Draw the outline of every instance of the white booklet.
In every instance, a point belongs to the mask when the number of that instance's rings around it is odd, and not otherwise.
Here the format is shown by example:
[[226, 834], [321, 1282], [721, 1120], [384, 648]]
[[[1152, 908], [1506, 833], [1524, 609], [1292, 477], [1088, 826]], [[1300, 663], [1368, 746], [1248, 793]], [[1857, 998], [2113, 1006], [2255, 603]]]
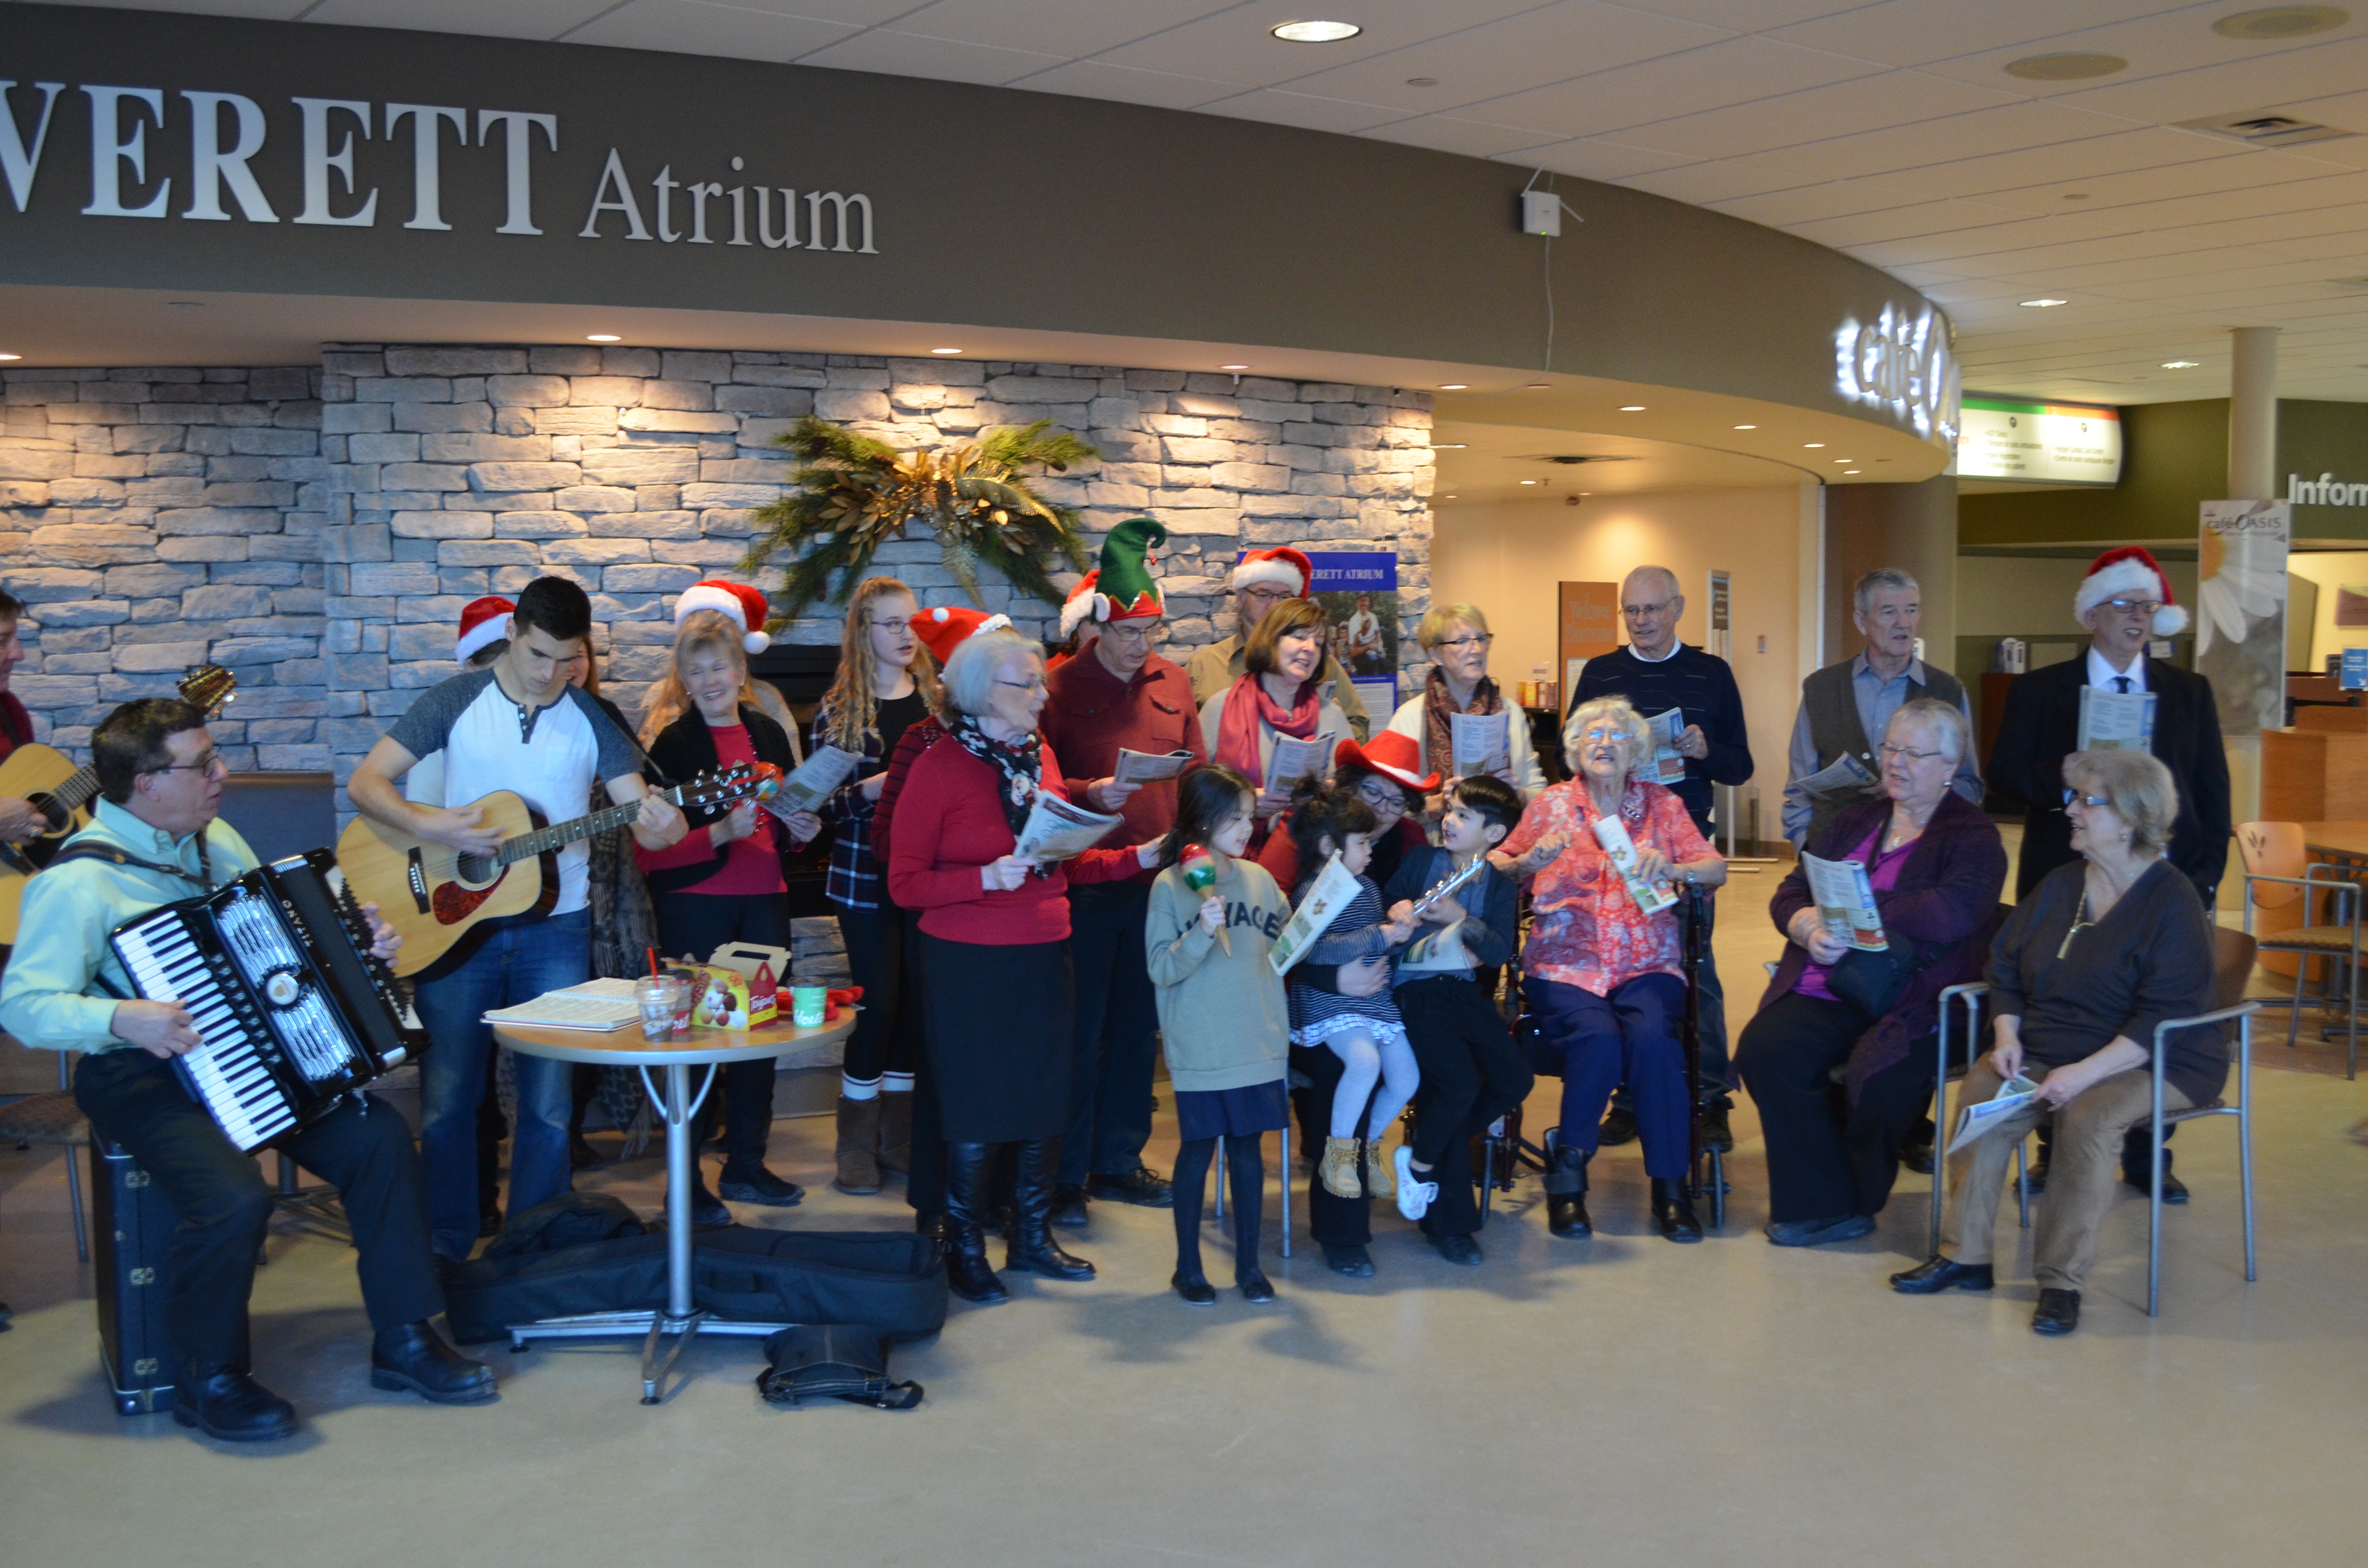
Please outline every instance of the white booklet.
[[2076, 751], [2149, 750], [2156, 715], [2157, 695], [2152, 692], [2116, 693], [2091, 687], [2081, 687]]
[[1453, 756], [1452, 772], [1457, 777], [1470, 777], [1509, 770], [1509, 712], [1502, 710], [1486, 715], [1457, 713], [1451, 716]]
[[1670, 786], [1685, 778], [1686, 760], [1677, 748], [1678, 740], [1687, 726], [1681, 709], [1672, 709], [1646, 719], [1655, 744], [1653, 762], [1642, 775], [1651, 781]]
[[1835, 937], [1849, 946], [1864, 951], [1886, 951], [1888, 945], [1864, 864], [1852, 860], [1833, 861], [1804, 853], [1799, 857], [1822, 922]]
[[1637, 854], [1633, 840], [1622, 821], [1615, 815], [1598, 818], [1593, 828], [1594, 835], [1622, 877], [1629, 893], [1642, 912], [1650, 916], [1676, 904], [1677, 893], [1665, 883], [1648, 883], [1634, 874]]
[[1954, 1154], [2003, 1118], [2024, 1108], [2028, 1098], [2037, 1089], [2038, 1084], [2019, 1074], [2002, 1085], [1998, 1096], [1987, 1101], [1963, 1108], [1954, 1135], [1944, 1153], [1944, 1156]]
[[765, 803], [780, 817], [797, 811], [816, 812], [853, 774], [863, 759], [860, 755], [826, 744], [782, 780], [774, 795]]
[[1065, 860], [1096, 845], [1122, 821], [1119, 815], [1099, 813], [1068, 802], [1049, 790], [1039, 790], [1012, 853], [1042, 863]]
[[1460, 937], [1465, 920], [1460, 918], [1450, 926], [1430, 927], [1412, 942], [1397, 960], [1400, 974], [1467, 973], [1474, 965]]
[[1833, 764], [1799, 780], [1800, 786], [1814, 797], [1832, 792], [1867, 791], [1877, 783], [1876, 776], [1858, 756], [1844, 752]]
[[1360, 880], [1347, 869], [1337, 856], [1328, 860], [1303, 902], [1296, 908], [1269, 949], [1269, 967], [1278, 976], [1285, 973], [1314, 942], [1323, 935], [1343, 909], [1358, 895]]
[[487, 1022], [610, 1033], [637, 1025], [640, 1018], [635, 980], [604, 977], [543, 994], [524, 1003], [489, 1011], [483, 1016]]
[[1118, 755], [1112, 778], [1118, 784], [1142, 784], [1176, 778], [1191, 763], [1192, 754], [1189, 749], [1179, 749], [1167, 754], [1146, 754], [1121, 747]]
[[1300, 779], [1323, 774], [1335, 744], [1332, 736], [1325, 733], [1307, 739], [1276, 734], [1266, 767], [1268, 787], [1287, 793]]

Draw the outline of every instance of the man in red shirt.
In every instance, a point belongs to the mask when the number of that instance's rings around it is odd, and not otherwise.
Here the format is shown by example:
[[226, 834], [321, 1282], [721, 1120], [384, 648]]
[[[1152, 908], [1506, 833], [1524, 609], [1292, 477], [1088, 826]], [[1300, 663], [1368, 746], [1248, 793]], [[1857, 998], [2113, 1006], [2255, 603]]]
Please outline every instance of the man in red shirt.
[[[0, 589], [0, 760], [34, 738], [31, 717], [18, 698], [8, 688], [14, 671], [26, 655], [17, 631], [24, 606], [13, 596]], [[0, 841], [17, 843], [35, 838], [49, 825], [36, 807], [21, 798], [0, 798]]]
[[[1099, 568], [1081, 580], [1063, 609], [1063, 636], [1090, 621], [1099, 633], [1047, 676], [1050, 697], [1039, 724], [1064, 778], [1084, 782], [1075, 791], [1084, 803], [1124, 818], [1112, 841], [1136, 845], [1166, 835], [1175, 820], [1177, 790], [1173, 778], [1140, 784], [1116, 782], [1121, 749], [1159, 757], [1187, 752], [1186, 767], [1207, 761], [1190, 677], [1180, 665], [1152, 652], [1165, 599], [1148, 570], [1148, 552], [1165, 540], [1165, 528], [1146, 517], [1118, 524], [1104, 543]], [[1052, 1223], [1074, 1229], [1086, 1224], [1087, 1198], [1105, 1198], [1152, 1208], [1172, 1205], [1169, 1184], [1140, 1159], [1150, 1132], [1157, 1026], [1156, 992], [1147, 971], [1144, 936], [1152, 870], [1121, 881], [1070, 886], [1076, 1005], [1075, 1113], [1064, 1142]]]

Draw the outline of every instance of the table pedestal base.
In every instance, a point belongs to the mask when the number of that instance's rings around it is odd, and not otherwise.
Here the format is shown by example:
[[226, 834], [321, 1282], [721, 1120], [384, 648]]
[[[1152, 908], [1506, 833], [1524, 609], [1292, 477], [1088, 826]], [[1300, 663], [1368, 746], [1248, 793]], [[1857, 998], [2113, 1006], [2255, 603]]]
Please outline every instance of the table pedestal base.
[[[522, 1352], [530, 1340], [602, 1338], [644, 1335], [642, 1362], [643, 1404], [661, 1403], [660, 1385], [684, 1347], [702, 1330], [712, 1335], [767, 1337], [793, 1324], [720, 1320], [702, 1311], [678, 1317], [664, 1312], [627, 1311], [584, 1314], [542, 1320], [508, 1328], [511, 1351]], [[676, 1336], [660, 1356], [661, 1337], [668, 1335]]]

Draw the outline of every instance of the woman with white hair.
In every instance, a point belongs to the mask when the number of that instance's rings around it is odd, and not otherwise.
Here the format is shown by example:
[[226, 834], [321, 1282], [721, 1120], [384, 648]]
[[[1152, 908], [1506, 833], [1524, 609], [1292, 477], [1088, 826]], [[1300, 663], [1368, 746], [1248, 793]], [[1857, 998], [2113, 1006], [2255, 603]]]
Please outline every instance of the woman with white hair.
[[959, 644], [943, 669], [949, 734], [916, 759], [897, 801], [888, 870], [889, 893], [900, 907], [918, 912], [925, 1007], [924, 1044], [947, 1145], [946, 1248], [951, 1289], [973, 1302], [1004, 1301], [1008, 1294], [985, 1257], [990, 1173], [1001, 1145], [1018, 1144], [1016, 1210], [1005, 1267], [1064, 1280], [1091, 1279], [1094, 1267], [1060, 1248], [1049, 1226], [1062, 1135], [1071, 1118], [1074, 1048], [1068, 885], [1119, 880], [1156, 863], [1157, 841], [1131, 849], [1090, 848], [1069, 861], [1044, 863], [1015, 855], [1018, 835], [1041, 794], [1067, 799], [1067, 788], [1037, 724], [1047, 698], [1042, 646], [1006, 627], [978, 631]]
[[[1737, 1041], [1736, 1064], [1759, 1112], [1770, 1173], [1770, 1242], [1805, 1247], [1869, 1234], [1896, 1177], [1900, 1140], [1930, 1103], [1938, 999], [1944, 987], [1975, 979], [1997, 926], [2007, 862], [2000, 836], [1986, 814], [1950, 787], [1972, 744], [1970, 729], [1955, 704], [1927, 698], [1906, 702], [1892, 716], [1877, 751], [1882, 794], [1842, 808], [1806, 845], [1808, 854], [1865, 866], [1888, 948], [1884, 953], [1852, 951], [1824, 925], [1801, 867], [1777, 888], [1770, 913], [1789, 943], [1757, 1013]], [[1841, 1067], [1844, 1113], [1835, 1113], [1832, 1074]]]
[[[1523, 992], [1545, 1047], [1562, 1058], [1564, 1090], [1545, 1178], [1551, 1233], [1568, 1238], [1592, 1234], [1584, 1198], [1604, 1111], [1612, 1091], [1624, 1081], [1634, 1096], [1656, 1225], [1673, 1242], [1699, 1242], [1702, 1232], [1686, 1194], [1691, 1107], [1679, 1031], [1685, 1002], [1677, 908], [1645, 911], [1628, 884], [1666, 892], [1683, 885], [1715, 889], [1726, 881], [1726, 864], [1697, 831], [1682, 801], [1668, 789], [1635, 775], [1654, 756], [1645, 722], [1623, 698], [1600, 698], [1578, 704], [1565, 724], [1562, 742], [1575, 777], [1541, 793], [1493, 858], [1518, 876], [1532, 877], [1532, 930], [1522, 955]], [[1599, 829], [1623, 829], [1635, 855], [1625, 877], [1606, 851]]]
[[1475, 604], [1450, 603], [1432, 606], [1419, 624], [1416, 639], [1433, 664], [1422, 692], [1399, 706], [1387, 729], [1413, 737], [1419, 746], [1417, 773], [1438, 772], [1451, 780], [1457, 777], [1452, 739], [1455, 715], [1501, 715], [1507, 733], [1506, 766], [1493, 775], [1515, 788], [1526, 804], [1543, 791], [1546, 782], [1530, 735], [1527, 712], [1507, 702], [1487, 672], [1492, 635], [1484, 612]]

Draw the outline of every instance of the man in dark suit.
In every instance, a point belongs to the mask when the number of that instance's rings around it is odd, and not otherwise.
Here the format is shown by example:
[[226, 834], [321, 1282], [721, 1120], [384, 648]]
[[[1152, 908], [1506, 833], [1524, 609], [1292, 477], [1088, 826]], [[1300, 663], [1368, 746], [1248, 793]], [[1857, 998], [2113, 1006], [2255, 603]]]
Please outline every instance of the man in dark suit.
[[[2075, 658], [2032, 672], [2010, 685], [1987, 776], [1992, 788], [2025, 802], [2025, 825], [2019, 858], [2017, 898], [2024, 897], [2049, 872], [2078, 858], [2070, 845], [2070, 824], [2063, 810], [2063, 759], [2078, 747], [2082, 687], [2111, 693], [2152, 693], [2157, 697], [2149, 750], [2169, 769], [2179, 791], [2179, 811], [2167, 858], [2191, 880], [2209, 910], [2224, 871], [2232, 831], [2229, 778], [2214, 696], [2206, 679], [2146, 654], [2149, 638], [2173, 636], [2188, 623], [2157, 564], [2145, 549], [2126, 546], [2100, 555], [2075, 597], [2076, 614], [2091, 633], [2091, 645]], [[2133, 1130], [2124, 1144], [2124, 1180], [2144, 1191], [2150, 1163], [2143, 1128]], [[2169, 1153], [2166, 1150], [2164, 1201], [2185, 1203], [2187, 1188], [2169, 1175]]]

